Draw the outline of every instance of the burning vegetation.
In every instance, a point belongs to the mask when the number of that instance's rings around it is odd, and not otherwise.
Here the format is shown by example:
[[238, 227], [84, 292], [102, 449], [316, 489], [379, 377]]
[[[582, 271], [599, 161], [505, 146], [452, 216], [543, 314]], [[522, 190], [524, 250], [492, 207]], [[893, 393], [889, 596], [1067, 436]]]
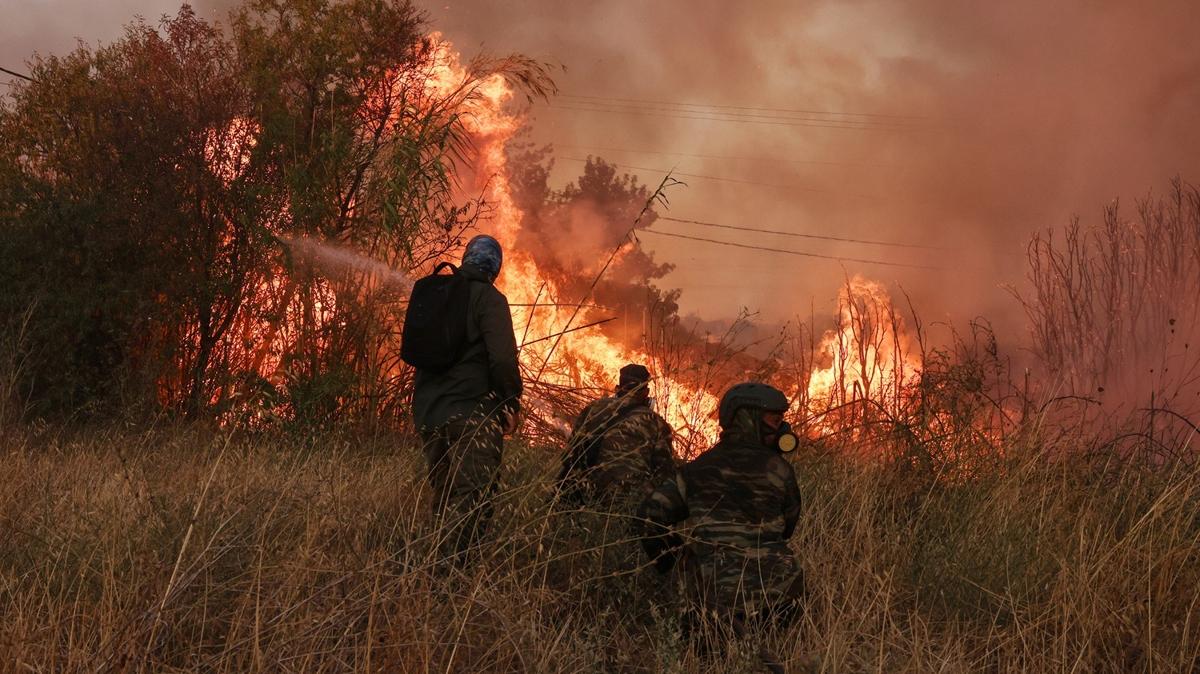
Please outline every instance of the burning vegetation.
[[[554, 92], [545, 66], [518, 57], [465, 63], [440, 35], [418, 36], [415, 17], [398, 10], [344, 4], [340, 12], [381, 12], [354, 18], [408, 32], [406, 47], [375, 50], [353, 21], [341, 29], [293, 6], [274, 17], [263, 3], [252, 3], [235, 15], [231, 40], [186, 10], [156, 30], [138, 24], [124, 41], [93, 54], [85, 50], [38, 64], [35, 83], [17, 92], [5, 121], [14, 187], [8, 208], [16, 220], [11, 255], [37, 252], [38, 261], [12, 270], [32, 286], [9, 297], [9, 318], [31, 311], [21, 391], [40, 413], [133, 404], [258, 428], [275, 422], [405, 424], [412, 374], [398, 358], [398, 335], [409, 282], [456, 252], [465, 231], [486, 227], [511, 251], [499, 285], [512, 305], [531, 402], [526, 434], [554, 441], [585, 401], [612, 388], [614, 372], [625, 362], [645, 362], [654, 369], [657, 407], [678, 431], [680, 454], [690, 457], [716, 440], [715, 393], [742, 376], [778, 379], [796, 400], [796, 412], [806, 417], [865, 400], [887, 399], [890, 412], [921, 369], [909, 337], [884, 288], [859, 277], [848, 281], [834, 327], [810, 348], [804, 366], [784, 372], [780, 351], [753, 357], [736, 341], [737, 327], [715, 342], [689, 332], [676, 314], [675, 295], [653, 285], [669, 268], [642, 251], [635, 233], [652, 223], [672, 188], [669, 179], [653, 191], [597, 159], [588, 162], [579, 181], [556, 193], [547, 186], [541, 155], [512, 145], [523, 124], [516, 94], [542, 98]], [[364, 49], [317, 59], [297, 39], [315, 39], [323, 31], [349, 31], [331, 36]], [[101, 210], [115, 222], [83, 229], [61, 206]], [[81, 167], [100, 163], [111, 180], [98, 186], [76, 178]], [[35, 112], [56, 95], [67, 117], [48, 121]], [[63, 131], [76, 128], [91, 119], [85, 142], [67, 143]], [[133, 110], [111, 101], [143, 96], [148, 103]], [[64, 352], [79, 369], [63, 368], [53, 361]]]
[[[13, 487], [0, 500], [4, 624], [0, 641], [19, 663], [46, 662], [51, 669], [266, 669], [610, 671], [745, 671], [742, 652], [703, 661], [655, 605], [627, 616], [629, 588], [601, 569], [596, 522], [566, 521], [548, 487], [570, 422], [586, 403], [609, 392], [625, 362], [647, 365], [656, 409], [673, 426], [678, 459], [692, 458], [717, 439], [716, 397], [735, 381], [768, 381], [787, 394], [801, 446], [792, 456], [806, 504], [797, 532], [813, 590], [802, 629], [772, 638], [799, 668], [817, 651], [834, 670], [1023, 669], [1195, 669], [1200, 660], [1195, 601], [1200, 538], [1194, 447], [1200, 397], [1195, 290], [1200, 287], [1200, 193], [1180, 180], [1165, 197], [1140, 201], [1132, 219], [1113, 203], [1098, 226], [1046, 232], [1028, 246], [1030, 284], [1014, 290], [1029, 319], [1031, 352], [981, 318], [960, 326], [928, 325], [901, 288], [846, 270], [833, 314], [762, 327], [744, 309], [712, 332], [679, 315], [680, 290], [664, 287], [671, 264], [642, 247], [640, 238], [682, 188], [670, 175], [648, 186], [596, 156], [562, 189], [548, 182], [555, 151], [522, 140], [528, 113], [556, 95], [552, 66], [520, 56], [466, 60], [406, 2], [248, 0], [222, 30], [185, 8], [156, 27], [136, 22], [116, 44], [38, 60], [0, 107], [0, 437], [6, 444], [0, 479]], [[495, 538], [484, 545], [482, 570], [447, 578], [428, 522], [410, 415], [414, 373], [398, 355], [410, 287], [480, 230], [496, 236], [507, 252], [497, 285], [510, 300], [526, 396], [520, 433], [507, 450]]]
[[[992, 333], [975, 324], [965, 338], [952, 334], [948, 347], [931, 345], [913, 308], [898, 311], [886, 286], [857, 275], [846, 279], [834, 316], [793, 322], [771, 339], [746, 341], [744, 314], [721, 337], [696, 333], [678, 314], [678, 291], [659, 287], [670, 266], [644, 251], [638, 239], [677, 188], [669, 177], [654, 190], [598, 158], [588, 159], [578, 180], [557, 191], [547, 184], [553, 148], [533, 148], [519, 139], [528, 106], [555, 93], [548, 66], [517, 56], [464, 61], [439, 34], [426, 35], [414, 10], [401, 4], [338, 3], [323, 10], [257, 0], [235, 12], [225, 33], [185, 10], [156, 29], [138, 23], [115, 45], [37, 62], [32, 81], [16, 88], [4, 111], [5, 272], [4, 320], [22, 365], [8, 388], [34, 415], [110, 415], [117, 409], [213, 418], [237, 427], [350, 424], [404, 428], [413, 375], [398, 357], [400, 325], [411, 281], [457, 253], [465, 234], [481, 228], [494, 234], [510, 253], [498, 285], [511, 301], [530, 402], [523, 433], [531, 442], [556, 442], [584, 402], [612, 388], [614, 372], [627, 361], [651, 366], [658, 409], [676, 429], [680, 456], [692, 456], [716, 439], [715, 395], [734, 381], [752, 377], [780, 385], [813, 443], [839, 433], [903, 444], [941, 423], [962, 423], [990, 442], [1010, 434], [1038, 396], [1095, 393], [1129, 386], [1111, 381], [1133, 347], [1165, 333], [1136, 318], [1143, 307], [1175, 334], [1191, 334], [1189, 311], [1171, 311], [1155, 299], [1193, 283], [1187, 225], [1195, 216], [1194, 192], [1179, 184], [1170, 203], [1144, 205], [1139, 233], [1120, 224], [1114, 207], [1095, 243], [1072, 228], [1062, 251], [1048, 238], [1030, 247], [1036, 296], [1026, 302], [1043, 359], [1068, 377], [1070, 391], [1012, 383]], [[1173, 403], [1194, 395], [1185, 336], [1159, 347], [1153, 408], [1169, 394]], [[939, 407], [949, 386], [971, 409]], [[1146, 270], [1119, 269], [1132, 248]], [[1105, 312], [1134, 316], [1098, 327]], [[1097, 335], [1101, 342], [1075, 343], [1075, 334]]]
[[3, 110], [3, 272], [8, 289], [0, 306], [7, 336], [22, 363], [8, 387], [32, 415], [110, 416], [119, 409], [214, 419], [235, 426], [358, 424], [401, 429], [406, 422], [413, 373], [398, 359], [400, 323], [411, 281], [457, 253], [466, 233], [492, 232], [510, 253], [499, 284], [512, 304], [531, 405], [523, 430], [530, 441], [558, 441], [565, 424], [587, 400], [611, 389], [616, 368], [629, 361], [650, 365], [658, 408], [677, 430], [681, 455], [693, 455], [715, 439], [714, 394], [745, 377], [774, 382], [787, 392], [811, 439], [889, 424], [918, 429], [961, 412], [930, 408], [931, 390], [957, 383], [991, 410], [980, 437], [1001, 438], [1032, 408], [1063, 395], [1188, 415], [1195, 399], [1193, 311], [1170, 300], [1195, 285], [1195, 191], [1180, 182], [1168, 199], [1141, 204], [1137, 224], [1124, 223], [1114, 205], [1093, 233], [1073, 225], [1060, 244], [1051, 234], [1030, 245], [1032, 293], [1023, 292], [1037, 356], [1066, 385], [1011, 380], [994, 335], [981, 328], [931, 344], [914, 307], [893, 307], [895, 290], [859, 275], [847, 276], [833, 316], [794, 321], [771, 338], [748, 340], [744, 315], [719, 336], [699, 333], [678, 315], [679, 291], [662, 287], [671, 266], [641, 248], [638, 232], [652, 226], [678, 186], [641, 184], [601, 158], [589, 158], [577, 180], [558, 190], [547, 183], [554, 149], [532, 147], [520, 137], [530, 107], [556, 94], [548, 65], [517, 56], [466, 61], [407, 4], [346, 2], [315, 6], [254, 0], [233, 13], [227, 31], [206, 23], [186, 7], [156, 29], [138, 22], [114, 45], [37, 61], [30, 81], [15, 87]]

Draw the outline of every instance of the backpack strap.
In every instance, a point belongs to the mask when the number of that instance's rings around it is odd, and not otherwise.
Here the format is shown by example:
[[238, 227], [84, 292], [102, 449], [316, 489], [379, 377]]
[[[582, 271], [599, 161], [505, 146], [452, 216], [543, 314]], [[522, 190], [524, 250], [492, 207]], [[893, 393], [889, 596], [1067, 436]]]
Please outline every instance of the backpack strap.
[[619, 411], [610, 418], [594, 426], [596, 412], [592, 411], [577, 421], [577, 429], [583, 431], [569, 440], [563, 458], [563, 466], [559, 476], [559, 484], [564, 483], [574, 475], [587, 471], [595, 466], [599, 446], [604, 436], [618, 423], [629, 415], [635, 408], [631, 406]]
[[595, 466], [597, 462], [597, 454], [604, 436], [614, 428], [622, 421], [631, 416], [638, 409], [639, 405], [628, 405], [615, 414], [593, 431], [589, 433], [591, 441], [588, 446], [588, 451], [584, 460], [586, 467], [590, 468]]

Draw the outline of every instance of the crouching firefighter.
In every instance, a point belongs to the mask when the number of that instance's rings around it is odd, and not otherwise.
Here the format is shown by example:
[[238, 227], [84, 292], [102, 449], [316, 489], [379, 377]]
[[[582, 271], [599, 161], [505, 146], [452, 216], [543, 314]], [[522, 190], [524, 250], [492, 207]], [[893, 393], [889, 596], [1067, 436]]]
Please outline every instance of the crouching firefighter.
[[672, 449], [672, 428], [652, 407], [649, 395], [650, 372], [639, 363], [622, 366], [614, 394], [592, 402], [579, 415], [564, 453], [559, 482], [559, 497], [571, 507], [570, 531], [585, 538], [579, 545], [580, 553], [571, 555], [566, 566], [572, 583], [603, 601], [612, 601], [614, 609], [627, 616], [644, 608], [647, 598], [661, 591], [663, 585], [642, 571], [638, 541], [640, 528], [635, 518], [639, 503], [659, 482], [674, 479], [676, 469]]
[[497, 240], [484, 234], [469, 240], [458, 268], [447, 262], [440, 263], [434, 273], [416, 282], [408, 306], [402, 338], [402, 358], [416, 368], [413, 402], [414, 424], [420, 434], [433, 496], [433, 514], [444, 531], [443, 553], [458, 561], [485, 530], [493, 511], [491, 501], [501, 465], [503, 436], [516, 431], [522, 391], [517, 348], [507, 299], [493, 284], [502, 267], [503, 252]]
[[740, 634], [748, 623], [767, 623], [777, 626], [790, 622], [799, 610], [804, 588], [802, 569], [788, 545], [801, 511], [800, 495], [793, 468], [783, 455], [797, 448], [798, 440], [783, 417], [789, 403], [782, 392], [764, 383], [741, 383], [726, 391], [719, 404], [720, 439], [715, 446], [681, 467], [675, 479], [660, 484], [640, 505], [638, 513], [644, 523], [642, 546], [662, 573], [677, 565], [692, 618], [702, 616]]
[[602, 506], [633, 516], [639, 502], [659, 483], [675, 477], [675, 465], [672, 450], [672, 428], [650, 405], [649, 388], [650, 374], [647, 368], [638, 364], [629, 364], [621, 368], [614, 395], [596, 400], [584, 409], [575, 422], [564, 456], [559, 481], [562, 496], [575, 503]]

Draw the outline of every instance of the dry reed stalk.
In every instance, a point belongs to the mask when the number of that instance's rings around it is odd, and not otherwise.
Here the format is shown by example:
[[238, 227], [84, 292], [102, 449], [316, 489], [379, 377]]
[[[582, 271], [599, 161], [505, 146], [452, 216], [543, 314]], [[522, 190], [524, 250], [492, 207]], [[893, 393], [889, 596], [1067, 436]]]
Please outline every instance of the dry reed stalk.
[[163, 612], [174, 590], [183, 558], [187, 550], [198, 518], [223, 457], [232, 439], [232, 434], [227, 434], [225, 440], [218, 453], [208, 477], [198, 498], [185, 532], [169, 578], [151, 624], [145, 650], [138, 671], [143, 671], [150, 653], [153, 649], [154, 641]]

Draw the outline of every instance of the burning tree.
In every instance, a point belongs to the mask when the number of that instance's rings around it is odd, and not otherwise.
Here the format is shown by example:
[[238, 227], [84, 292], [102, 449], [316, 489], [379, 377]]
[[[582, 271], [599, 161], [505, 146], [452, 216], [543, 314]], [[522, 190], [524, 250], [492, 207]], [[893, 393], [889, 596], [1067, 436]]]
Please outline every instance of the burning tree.
[[[0, 111], [0, 273], [10, 291], [0, 298], [0, 322], [21, 338], [19, 389], [44, 412], [114, 408], [133, 402], [178, 413], [260, 425], [272, 420], [405, 422], [412, 373], [399, 359], [399, 336], [409, 282], [456, 248], [466, 230], [481, 224], [509, 251], [499, 285], [512, 302], [531, 410], [526, 431], [547, 440], [590, 398], [609, 390], [619, 365], [635, 360], [652, 368], [658, 409], [677, 428], [680, 454], [693, 455], [716, 439], [716, 398], [726, 386], [746, 378], [772, 381], [790, 393], [815, 434], [841, 433], [862, 440], [865, 428], [930, 429], [928, 363], [882, 287], [861, 278], [849, 279], [834, 326], [820, 337], [812, 324], [794, 333], [811, 339], [786, 355], [787, 334], [769, 355], [752, 356], [739, 335], [746, 316], [716, 340], [689, 332], [677, 315], [677, 293], [654, 285], [670, 268], [639, 247], [635, 231], [652, 223], [662, 194], [594, 158], [576, 181], [556, 192], [546, 184], [545, 153], [524, 157], [512, 144], [525, 122], [515, 96], [544, 96], [554, 91], [545, 66], [518, 56], [462, 62], [449, 44], [426, 29], [407, 2], [253, 0], [234, 13], [227, 33], [197, 18], [186, 6], [155, 29], [138, 22], [113, 46], [34, 62], [32, 82], [18, 87]], [[580, 329], [614, 316], [622, 321]]]
[[[13, 326], [33, 306], [21, 389], [46, 412], [137, 402], [188, 414], [252, 420], [268, 416], [323, 421], [406, 417], [408, 370], [399, 362], [397, 343], [407, 283], [459, 243], [460, 234], [483, 219], [512, 252], [501, 285], [517, 306], [523, 332], [523, 361], [542, 420], [550, 424], [600, 388], [624, 360], [653, 361], [650, 355], [600, 331], [569, 331], [579, 311], [541, 311], [542, 304], [584, 303], [608, 297], [578, 296], [597, 268], [567, 273], [530, 253], [525, 216], [510, 187], [505, 147], [523, 121], [510, 104], [517, 91], [542, 96], [553, 88], [542, 65], [520, 57], [462, 63], [447, 43], [424, 32], [416, 13], [406, 2], [253, 0], [233, 15], [228, 36], [185, 9], [155, 29], [137, 22], [116, 45], [34, 62], [33, 82], [18, 88], [3, 110], [4, 269], [16, 291], [5, 296], [2, 317]], [[636, 197], [602, 219], [635, 216], [649, 194], [597, 163], [551, 207], [565, 210], [612, 188]], [[664, 406], [708, 413], [707, 392], [662, 370]], [[662, 275], [619, 223], [614, 254], [618, 268], [632, 260]], [[711, 420], [678, 418], [677, 423], [711, 437]], [[603, 240], [596, 257], [603, 258], [615, 241]]]
[[456, 244], [457, 236], [491, 208], [480, 196], [465, 199], [455, 185], [456, 166], [473, 162], [468, 109], [484, 84], [505, 77], [535, 95], [551, 86], [541, 65], [519, 57], [472, 62], [462, 78], [446, 85], [444, 49], [423, 34], [419, 15], [407, 2], [327, 1], [308, 3], [255, 0], [234, 13], [228, 37], [185, 7], [156, 30], [139, 21], [111, 46], [33, 62], [33, 81], [16, 89], [0, 110], [0, 261], [8, 290], [0, 301], [0, 319], [10, 326], [33, 308], [22, 345], [21, 390], [45, 412], [140, 402], [193, 414], [224, 414], [252, 399], [294, 415], [324, 417], [384, 409], [396, 364], [386, 359], [396, 293], [375, 292], [379, 280], [355, 267], [331, 272], [296, 256], [287, 242], [311, 238], [352, 248], [402, 270], [416, 269]]

